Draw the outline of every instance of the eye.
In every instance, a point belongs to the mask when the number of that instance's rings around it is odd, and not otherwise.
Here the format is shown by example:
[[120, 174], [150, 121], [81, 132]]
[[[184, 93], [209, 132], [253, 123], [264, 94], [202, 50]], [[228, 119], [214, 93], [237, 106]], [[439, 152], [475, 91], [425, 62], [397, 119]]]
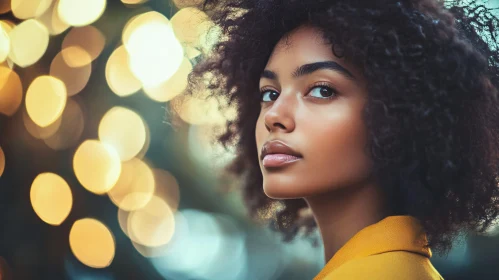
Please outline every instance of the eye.
[[311, 89], [309, 94], [314, 97], [317, 98], [326, 99], [335, 97], [336, 93], [337, 94], [336, 90], [327, 85], [316, 85]]
[[279, 93], [273, 90], [270, 90], [262, 89], [261, 94], [260, 101], [263, 102], [269, 102], [277, 100]]

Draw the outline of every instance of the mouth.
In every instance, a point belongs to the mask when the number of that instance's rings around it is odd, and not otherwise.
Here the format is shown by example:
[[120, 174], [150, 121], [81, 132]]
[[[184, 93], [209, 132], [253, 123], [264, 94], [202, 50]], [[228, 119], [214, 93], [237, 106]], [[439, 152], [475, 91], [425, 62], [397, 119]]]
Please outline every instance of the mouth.
[[272, 168], [285, 166], [298, 161], [302, 159], [302, 155], [297, 152], [285, 143], [277, 140], [266, 142], [262, 148], [261, 156], [260, 157], [262, 164], [265, 168]]

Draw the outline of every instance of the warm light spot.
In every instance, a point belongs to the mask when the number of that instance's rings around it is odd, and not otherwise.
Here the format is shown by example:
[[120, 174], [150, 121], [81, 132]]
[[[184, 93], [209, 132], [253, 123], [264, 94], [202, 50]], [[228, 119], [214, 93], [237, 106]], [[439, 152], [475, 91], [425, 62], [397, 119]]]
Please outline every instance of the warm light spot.
[[37, 18], [48, 30], [51, 35], [56, 35], [60, 34], [66, 30], [71, 26], [64, 22], [63, 22], [59, 16], [58, 11], [57, 13], [57, 8], [59, 4], [59, 0], [54, 0], [51, 5], [47, 10], [47, 11]]
[[[62, 49], [67, 49], [71, 47], [78, 47], [84, 50], [90, 57], [92, 61], [96, 59], [101, 53], [104, 47], [105, 43], [105, 37], [96, 27], [92, 26], [86, 26], [84, 27], [76, 28], [72, 28], [63, 41], [62, 45]], [[88, 64], [86, 58], [81, 62], [80, 54], [76, 52], [63, 52], [63, 56], [66, 63], [73, 67], [77, 67], [82, 66]]]
[[120, 208], [118, 208], [118, 215], [117, 213], [118, 218], [118, 222], [120, 226], [121, 229], [125, 235], [129, 236], [128, 231], [128, 224], [129, 212], [124, 210]]
[[11, 49], [8, 57], [16, 64], [22, 67], [27, 67], [37, 62], [43, 55], [48, 47], [49, 37], [49, 33], [46, 27], [35, 19], [29, 19], [14, 27], [9, 34], [11, 41]]
[[175, 224], [174, 215], [168, 204], [158, 197], [153, 196], [150, 202], [144, 207], [136, 211], [131, 212], [128, 221], [128, 230], [129, 236], [133, 241], [146, 246], [155, 247], [163, 245], [169, 242], [174, 232]]
[[113, 147], [102, 143], [96, 140], [87, 140], [81, 144], [76, 151], [73, 160], [73, 167], [77, 178], [81, 185], [89, 191], [98, 194], [103, 194], [110, 190], [117, 182], [121, 172], [121, 163], [118, 155]]
[[0, 113], [4, 114], [8, 116], [12, 116], [19, 108], [21, 104], [22, 100], [23, 91], [21, 81], [17, 73], [9, 68], [0, 65]]
[[35, 178], [31, 186], [30, 195], [31, 204], [36, 214], [45, 222], [52, 225], [59, 225], [66, 219], [70, 212], [72, 207], [73, 201], [72, 193], [70, 188], [66, 181], [58, 175], [53, 173], [42, 173]]
[[132, 94], [137, 92], [142, 86], [140, 81], [135, 78], [131, 71], [129, 67], [128, 59], [128, 54], [124, 46], [121, 46], [114, 50], [109, 59], [106, 65], [105, 73], [107, 82], [112, 91], [119, 96], [123, 97], [128, 96]]
[[9, 20], [0, 20], [0, 24], [8, 34], [16, 25], [16, 24]]
[[183, 92], [187, 86], [188, 82], [188, 75], [192, 70], [192, 66], [190, 62], [187, 58], [184, 58], [180, 66], [173, 76], [163, 83], [156, 87], [144, 87], [144, 91], [148, 97], [156, 101], [161, 102], [166, 102], [172, 99]]
[[[151, 12], [134, 19], [125, 30], [123, 42], [129, 54], [129, 63], [132, 73], [142, 82], [144, 86], [154, 87], [169, 79], [177, 70], [182, 62], [183, 58], [183, 48], [175, 36], [171, 27], [167, 22], [168, 21], [163, 15], [160, 20], [157, 13], [150, 16], [152, 19], [147, 21]], [[136, 26], [136, 22], [146, 21], [140, 25]]]
[[179, 8], [183, 8], [187, 7], [198, 6], [203, 3], [203, 0], [173, 0], [174, 4]]
[[176, 179], [172, 174], [165, 170], [159, 169], [153, 169], [156, 185], [155, 196], [159, 197], [166, 202], [172, 211], [176, 211], [178, 208], [180, 197], [180, 192], [178, 183]]
[[169, 24], [169, 20], [162, 14], [158, 12], [154, 11], [150, 11], [142, 14], [137, 15], [128, 20], [123, 29], [122, 37], [122, 41], [124, 45], [128, 45], [131, 34], [137, 31], [137, 29], [146, 24], [153, 23], [158, 23]]
[[84, 1], [78, 0], [60, 0], [58, 7], [58, 13], [62, 21], [63, 21], [70, 25], [75, 26], [83, 26], [88, 25], [96, 21], [104, 13], [106, 6], [106, 0], [88, 0]]
[[29, 116], [25, 108], [23, 111], [22, 109], [22, 117], [24, 125], [29, 134], [30, 134], [37, 139], [46, 139], [52, 136], [57, 132], [61, 125], [62, 119], [60, 116], [55, 122], [46, 127], [41, 127], [34, 123], [32, 119]]
[[66, 104], [67, 97], [66, 88], [63, 82], [55, 77], [47, 76], [41, 76], [33, 80], [26, 93], [26, 108], [29, 116], [39, 127], [46, 127], [53, 123], [61, 116]]
[[151, 199], [154, 193], [155, 187], [155, 178], [153, 173], [149, 166], [141, 160], [137, 159], [132, 159], [122, 163], [122, 169], [120, 177], [117, 183], [112, 189], [107, 192], [112, 202], [117, 206], [127, 211], [137, 210], [145, 206]]
[[[67, 90], [67, 95], [72, 96], [80, 92], [87, 84], [89, 80], [91, 73], [91, 59], [89, 54], [83, 49], [77, 46], [72, 46], [58, 53], [53, 60], [50, 67], [50, 75], [59, 79], [65, 83]], [[64, 53], [68, 53], [66, 52], [78, 53], [78, 58], [80, 62], [86, 61], [87, 63], [82, 63], [81, 62], [82, 66], [72, 66], [67, 63], [68, 60], [64, 60]]]
[[146, 132], [145, 125], [142, 119], [138, 114], [131, 110], [123, 107], [114, 107], [107, 112], [103, 117], [100, 123], [98, 130], [99, 139], [103, 142], [115, 148], [123, 162], [131, 159], [137, 155], [142, 149], [146, 141]]
[[187, 7], [180, 10], [171, 18], [171, 23], [173, 27], [173, 31], [180, 42], [188, 46], [195, 47], [201, 46], [201, 40], [203, 35], [208, 33], [213, 24], [209, 19], [207, 15], [202, 11], [196, 8], [191, 7]]
[[26, 19], [41, 16], [50, 6], [53, 0], [11, 0], [11, 6], [14, 16], [20, 19]]
[[82, 110], [78, 102], [71, 98], [67, 100], [67, 104], [60, 119], [61, 119], [60, 127], [58, 129], [54, 134], [44, 140], [47, 146], [55, 150], [63, 150], [75, 146], [78, 142], [83, 132], [84, 126], [84, 118]]
[[0, 177], [1, 177], [5, 169], [5, 163], [6, 161], [5, 154], [1, 147], [0, 148]]
[[186, 95], [182, 95], [172, 100], [172, 106], [177, 112], [181, 118], [183, 120], [188, 123], [196, 125], [221, 123], [225, 121], [223, 115], [218, 108], [218, 103], [216, 99], [212, 98], [199, 98]]
[[7, 32], [3, 27], [3, 25], [0, 25], [0, 63], [4, 62], [7, 58], [10, 51], [10, 38], [7, 33]]
[[85, 218], [79, 220], [74, 223], [70, 231], [69, 238], [69, 243], [71, 250], [76, 258], [84, 264], [93, 268], [103, 268], [109, 266], [113, 261], [115, 253], [115, 239], [111, 232], [104, 224], [97, 220], [89, 218]]

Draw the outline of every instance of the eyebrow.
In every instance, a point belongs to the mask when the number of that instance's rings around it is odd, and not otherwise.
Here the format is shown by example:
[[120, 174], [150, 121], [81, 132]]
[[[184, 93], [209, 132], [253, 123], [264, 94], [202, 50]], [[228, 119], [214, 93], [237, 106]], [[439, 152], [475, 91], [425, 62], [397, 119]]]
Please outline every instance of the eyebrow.
[[[320, 62], [317, 62], [303, 65], [297, 68], [292, 74], [293, 78], [297, 78], [302, 76], [307, 75], [319, 70], [326, 69], [332, 70], [338, 72], [347, 78], [353, 80], [355, 79], [354, 75], [349, 71], [337, 63], [333, 61], [324, 61]], [[275, 72], [268, 70], [264, 70], [261, 75], [261, 78], [265, 78], [273, 80], [278, 80], [278, 76]]]

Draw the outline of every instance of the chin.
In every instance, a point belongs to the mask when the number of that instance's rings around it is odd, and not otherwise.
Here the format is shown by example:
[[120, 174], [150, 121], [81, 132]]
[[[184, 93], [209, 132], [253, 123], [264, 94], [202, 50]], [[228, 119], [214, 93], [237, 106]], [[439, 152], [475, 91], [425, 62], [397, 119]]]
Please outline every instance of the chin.
[[264, 178], [263, 190], [266, 195], [270, 198], [275, 199], [295, 199], [304, 197], [307, 195], [303, 192], [299, 190], [303, 188], [303, 185], [299, 186], [295, 184], [287, 184], [282, 182], [276, 183], [278, 182], [265, 182]]

